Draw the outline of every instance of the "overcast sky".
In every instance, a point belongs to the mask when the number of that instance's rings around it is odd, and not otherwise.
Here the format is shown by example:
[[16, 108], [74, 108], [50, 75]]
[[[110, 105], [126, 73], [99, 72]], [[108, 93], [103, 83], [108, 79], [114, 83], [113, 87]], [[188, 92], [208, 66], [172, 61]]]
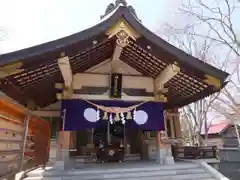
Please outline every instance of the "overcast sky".
[[[4, 40], [0, 42], [0, 53], [4, 53], [21, 49], [39, 44], [60, 38], [80, 31], [96, 24], [100, 20], [100, 15], [104, 14], [106, 8], [109, 3], [115, 2], [115, 0], [0, 0], [1, 7], [0, 10], [0, 26], [1, 32], [4, 36]], [[151, 30], [156, 32], [162, 23], [166, 22], [174, 16], [174, 12], [176, 12], [179, 5], [180, 0], [127, 0], [128, 4], [134, 7], [140, 19], [142, 20], [143, 24]]]

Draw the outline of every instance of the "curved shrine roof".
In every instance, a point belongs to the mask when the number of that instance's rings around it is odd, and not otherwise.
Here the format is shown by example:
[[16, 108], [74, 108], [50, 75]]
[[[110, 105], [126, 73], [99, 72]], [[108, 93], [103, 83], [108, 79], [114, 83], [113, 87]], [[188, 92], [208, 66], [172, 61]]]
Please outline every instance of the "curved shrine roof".
[[111, 57], [114, 50], [116, 39], [115, 37], [109, 38], [106, 32], [120, 20], [123, 20], [141, 36], [135, 40], [130, 39], [130, 44], [123, 49], [120, 59], [140, 72], [145, 76], [156, 78], [167, 65], [177, 62], [181, 68], [181, 73], [170, 80], [166, 85], [170, 90], [169, 101], [166, 105], [166, 108], [179, 107], [200, 99], [218, 91], [204, 82], [205, 75], [213, 77], [217, 79], [221, 82], [222, 87], [226, 85], [225, 80], [229, 74], [214, 67], [188, 54], [165, 41], [144, 27], [136, 16], [127, 6], [119, 6], [117, 8], [102, 19], [100, 23], [90, 28], [75, 34], [53, 41], [18, 51], [0, 55], [0, 68], [4, 68], [10, 64], [21, 62], [23, 71], [15, 74], [11, 74], [1, 80], [1, 89], [4, 93], [23, 104], [30, 100], [34, 102], [40, 107], [44, 107], [57, 101], [55, 85], [56, 82], [62, 82], [61, 74], [57, 62], [57, 60], [63, 51], [66, 55], [70, 57], [70, 62], [73, 73], [81, 73]]

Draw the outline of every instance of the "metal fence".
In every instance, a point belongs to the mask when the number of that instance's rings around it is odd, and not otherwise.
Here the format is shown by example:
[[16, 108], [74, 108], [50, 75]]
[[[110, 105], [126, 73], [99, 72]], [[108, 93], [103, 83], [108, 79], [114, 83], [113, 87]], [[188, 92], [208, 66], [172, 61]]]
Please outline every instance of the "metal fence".
[[40, 165], [44, 165], [48, 161], [50, 142], [50, 125], [48, 122], [28, 113], [23, 109], [15, 104], [0, 98], [0, 162], [0, 178], [11, 176], [23, 170], [29, 169]]
[[217, 155], [217, 147], [215, 146], [205, 146], [201, 147], [195, 146], [181, 146], [183, 147], [172, 146], [172, 153], [174, 158], [177, 159], [203, 159], [218, 158]]

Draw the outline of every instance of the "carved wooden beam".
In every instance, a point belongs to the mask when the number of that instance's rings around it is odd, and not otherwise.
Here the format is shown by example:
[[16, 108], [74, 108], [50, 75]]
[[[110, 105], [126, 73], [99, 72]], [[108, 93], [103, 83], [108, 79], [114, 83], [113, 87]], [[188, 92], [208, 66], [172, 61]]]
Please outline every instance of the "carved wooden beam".
[[108, 36], [108, 38], [111, 38], [115, 36], [117, 37], [116, 41], [116, 45], [112, 58], [112, 72], [117, 73], [118, 73], [119, 58], [124, 47], [125, 47], [129, 44], [129, 40], [128, 39], [130, 38], [134, 40], [135, 40], [140, 37], [140, 33], [139, 35], [125, 20], [121, 19], [116, 23], [116, 24], [106, 31], [106, 33]]
[[129, 35], [126, 31], [122, 30], [121, 29], [118, 33], [117, 31], [116, 38], [117, 36], [116, 44], [113, 54], [111, 64], [112, 67], [111, 68], [112, 72], [117, 73], [118, 73], [118, 69], [120, 64], [120, 56], [122, 52], [124, 47], [128, 46], [129, 43], [128, 38], [130, 37]]
[[117, 73], [118, 73], [119, 61], [120, 61], [119, 58], [123, 49], [123, 47], [118, 44], [117, 43], [113, 53], [111, 64], [111, 71]]
[[66, 87], [71, 87], [72, 85], [73, 78], [72, 75], [72, 71], [71, 66], [69, 61], [69, 57], [67, 56], [63, 57], [62, 57], [58, 59], [58, 65], [59, 67], [64, 80], [64, 83]]
[[109, 39], [118, 34], [118, 33], [123, 31], [134, 40], [135, 40], [140, 37], [140, 34], [137, 32], [130, 26], [129, 25], [125, 20], [122, 19], [120, 20], [113, 26], [106, 31], [106, 36], [107, 34]]
[[[86, 87], [108, 87], [109, 85], [109, 75], [105, 74], [100, 74], [82, 73], [78, 73], [74, 75], [72, 88], [75, 89], [80, 89], [85, 86]], [[133, 76], [123, 75], [123, 88], [143, 89], [145, 89], [147, 93], [148, 92], [153, 92], [154, 89], [153, 84], [153, 79], [149, 77], [137, 76]], [[56, 83], [55, 86], [56, 89], [62, 89], [64, 88], [64, 84], [58, 83]]]
[[6, 65], [2, 67], [0, 67], [0, 79], [3, 78], [7, 77], [8, 76], [16, 74], [24, 71], [24, 69], [20, 68], [24, 65], [23, 64], [22, 62], [18, 62], [18, 63]]
[[156, 77], [155, 82], [155, 86], [157, 91], [161, 91], [164, 90], [164, 84], [165, 84], [170, 80], [176, 75], [180, 72], [180, 68], [176, 65], [175, 64], [171, 64], [169, 65]]
[[222, 85], [220, 80], [214, 77], [209, 75], [205, 75], [205, 78], [207, 78], [203, 81], [209, 85], [213, 86], [217, 89], [220, 89]]

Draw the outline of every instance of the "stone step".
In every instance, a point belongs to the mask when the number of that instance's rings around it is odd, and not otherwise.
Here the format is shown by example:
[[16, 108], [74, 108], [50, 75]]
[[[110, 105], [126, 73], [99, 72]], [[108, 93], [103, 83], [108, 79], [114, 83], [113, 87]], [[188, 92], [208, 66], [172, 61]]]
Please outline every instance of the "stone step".
[[136, 164], [137, 165], [128, 166], [128, 168], [126, 168], [124, 163], [122, 164], [103, 164], [103, 166], [98, 168], [79, 169], [75, 170], [63, 171], [56, 171], [54, 170], [50, 171], [46, 171], [39, 169], [37, 169], [28, 173], [27, 176], [30, 177], [42, 176], [46, 177], [51, 176], [74, 176], [91, 174], [91, 175], [95, 174], [99, 175], [100, 174], [126, 173], [137, 172], [146, 172], [144, 173], [151, 172], [156, 172], [154, 171], [161, 172], [177, 171], [178, 172], [184, 170], [188, 171], [190, 169], [194, 171], [193, 169], [203, 169], [197, 164], [185, 163], [181, 163], [173, 165], [145, 165], [147, 166], [140, 165], [140, 166]]
[[61, 171], [48, 171], [44, 173], [38, 172], [33, 173], [33, 172], [28, 173], [28, 177], [23, 180], [59, 180], [57, 179], [66, 180], [79, 180], [77, 179], [86, 180], [123, 180], [121, 179], [130, 180], [170, 180], [168, 179], [175, 180], [213, 180], [210, 174], [209, 174], [202, 168], [198, 165], [194, 164], [181, 164], [183, 165], [161, 166], [160, 165], [153, 167], [138, 168], [126, 169], [121, 168], [117, 169], [112, 169], [92, 170], [94, 169], [88, 170], [72, 170], [63, 172]]
[[178, 163], [173, 165], [169, 165], [149, 164], [150, 163], [142, 164], [121, 164], [105, 164], [94, 167], [96, 168], [88, 167], [84, 167], [87, 169], [67, 170], [62, 171], [55, 169], [43, 171], [42, 169], [38, 169], [28, 173], [26, 178], [23, 180], [85, 180], [136, 180], [192, 180], [212, 180], [214, 179], [211, 175], [206, 172], [204, 168], [197, 164], [191, 163]]
[[201, 173], [205, 173], [205, 171], [206, 170], [198, 168], [200, 169], [190, 169], [174, 170], [170, 170], [164, 171], [160, 170], [150, 171], [142, 171], [124, 172], [115, 172], [117, 173], [108, 172], [102, 173], [104, 172], [97, 174], [90, 174], [92, 173], [84, 174], [80, 174], [76, 173], [75, 175], [72, 176], [90, 176], [94, 178], [92, 179], [102, 176], [110, 178], [118, 178], [123, 177], [121, 178], [136, 177], [140, 177], [157, 176], [166, 176], [180, 174], [190, 174]]
[[23, 180], [107, 180], [105, 179], [112, 180], [123, 180], [123, 179], [126, 180], [217, 180], [213, 178], [208, 174], [206, 173], [200, 173], [198, 174], [185, 174], [164, 176], [143, 176], [139, 177], [137, 176], [133, 177], [121, 177], [123, 176], [117, 177], [110, 177], [106, 175], [104, 176], [93, 177], [85, 176], [68, 176], [60, 177], [62, 176], [54, 177], [28, 177]]
[[[163, 180], [169, 179], [169, 177], [177, 179], [185, 179], [188, 177], [195, 179], [196, 177], [203, 178], [208, 178], [212, 177], [205, 172], [206, 171], [201, 171], [198, 173], [191, 173], [190, 171], [186, 172], [182, 172], [166, 171], [167, 172], [161, 171], [157, 171], [153, 172], [142, 172], [124, 173], [110, 174], [106, 174], [94, 175], [96, 176], [90, 175], [76, 176], [74, 177], [78, 177], [81, 179], [88, 180], [103, 179], [112, 179], [116, 180], [125, 179], [129, 179], [133, 178], [137, 179], [141, 178], [143, 179], [152, 178], [154, 177], [160, 179], [165, 179]], [[70, 177], [73, 178], [74, 176]]]

